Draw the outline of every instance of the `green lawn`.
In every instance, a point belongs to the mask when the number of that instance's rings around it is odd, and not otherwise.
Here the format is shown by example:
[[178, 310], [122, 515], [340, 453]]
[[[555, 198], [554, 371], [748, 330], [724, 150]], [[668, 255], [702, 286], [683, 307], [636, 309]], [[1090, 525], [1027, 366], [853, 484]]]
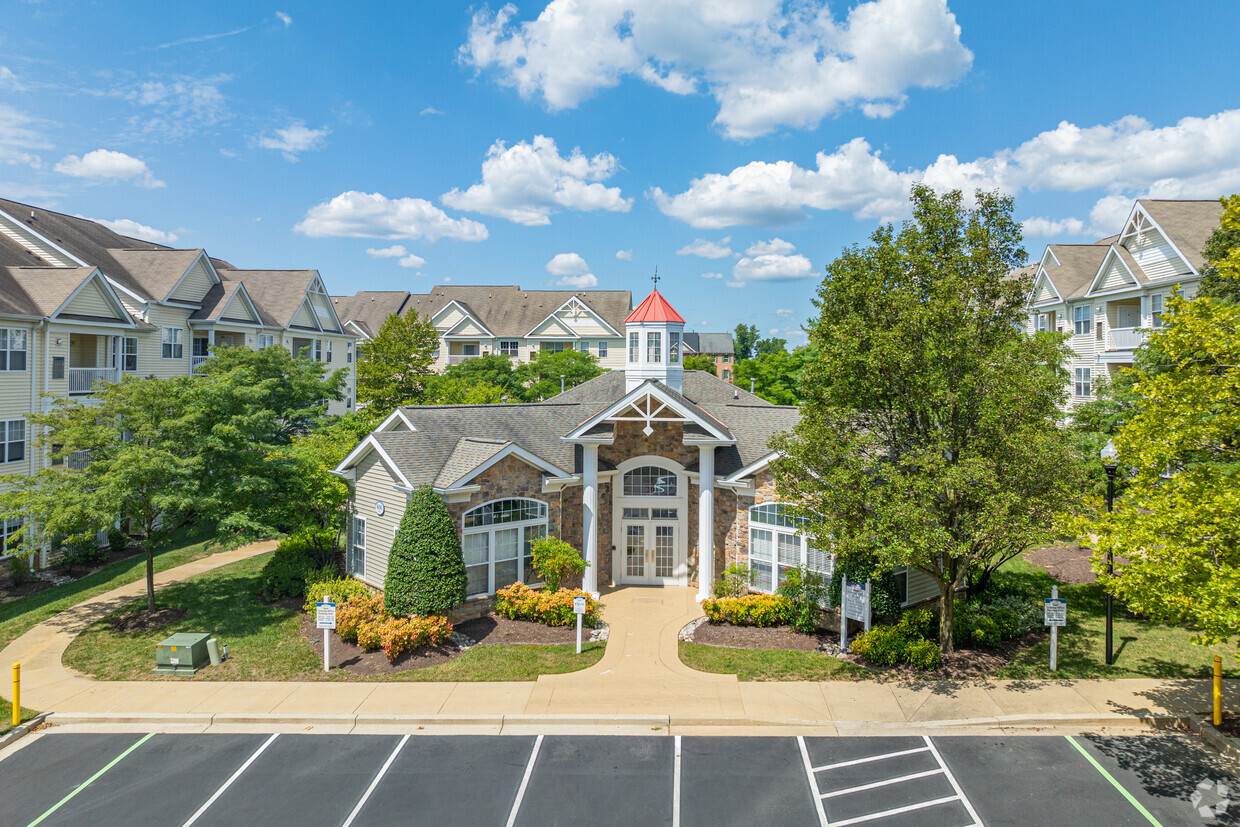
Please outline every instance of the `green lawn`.
[[[112, 563], [81, 579], [28, 596], [0, 604], [0, 650], [34, 626], [62, 611], [100, 594], [145, 578], [145, 556], [138, 555]], [[187, 528], [177, 534], [171, 547], [155, 556], [155, 570], [159, 572], [205, 557], [217, 550], [210, 547], [205, 539], [209, 532], [202, 528]]]
[[[408, 681], [527, 681], [543, 674], [575, 671], [596, 663], [604, 653], [604, 644], [585, 644], [579, 658], [571, 646], [476, 646], [458, 658], [438, 666], [387, 675], [358, 676], [339, 669], [323, 673], [320, 657], [300, 633], [301, 609], [264, 604], [256, 598], [258, 576], [269, 555], [265, 554], [229, 565], [157, 592], [157, 606], [178, 606], [188, 611], [186, 618], [153, 631], [123, 634], [112, 631], [105, 620], [93, 625], [70, 645], [64, 656], [64, 664], [99, 680], [385, 680]], [[208, 632], [228, 646], [229, 658], [221, 666], [204, 669], [191, 678], [152, 675], [155, 644], [175, 632]], [[145, 601], [136, 601], [117, 613], [141, 608]]]
[[[1105, 593], [1097, 584], [1059, 584], [1059, 596], [1068, 600], [1068, 625], [1060, 629], [1058, 639], [1058, 671], [1049, 670], [1049, 637], [1023, 652], [996, 673], [995, 677], [1016, 679], [1059, 678], [1209, 678], [1212, 674], [1213, 655], [1222, 655], [1224, 676], [1240, 679], [1240, 662], [1236, 660], [1237, 642], [1205, 647], [1191, 643], [1192, 631], [1181, 627], [1124, 618], [1122, 610], [1117, 603], [1113, 615], [1114, 665], [1105, 665]], [[1005, 565], [1000, 576], [1023, 584], [1034, 593], [1049, 597], [1055, 581], [1041, 568], [1018, 558]]]
[[814, 651], [735, 649], [685, 642], [679, 642], [679, 655], [682, 662], [693, 669], [704, 672], [736, 675], [741, 681], [812, 681], [865, 679], [869, 674], [868, 670], [851, 663], [845, 662], [825, 653]]

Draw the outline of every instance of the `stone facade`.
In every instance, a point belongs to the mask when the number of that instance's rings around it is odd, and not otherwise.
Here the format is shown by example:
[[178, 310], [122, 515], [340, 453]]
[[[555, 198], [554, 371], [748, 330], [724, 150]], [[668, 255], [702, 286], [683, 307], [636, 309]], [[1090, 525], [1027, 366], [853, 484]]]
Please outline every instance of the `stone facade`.
[[459, 534], [463, 525], [463, 515], [474, 507], [497, 499], [516, 498], [526, 498], [546, 502], [549, 509], [549, 531], [555, 533], [561, 526], [560, 497], [542, 494], [542, 472], [517, 457], [509, 455], [475, 478], [472, 482], [480, 486], [480, 490], [470, 495], [468, 501], [447, 503], [447, 507]]
[[721, 553], [723, 558], [723, 566], [716, 568], [716, 573], [721, 572], [723, 567], [738, 563], [748, 564], [749, 508], [754, 505], [778, 500], [773, 474], [769, 471], [764, 471], [754, 476], [754, 490], [747, 492], [726, 492], [724, 499], [728, 499], [727, 494], [738, 494], [731, 498], [733, 503], [727, 514], [720, 514], [717, 506], [716, 513], [716, 532], [724, 528], [724, 539], [717, 547], [717, 555]]

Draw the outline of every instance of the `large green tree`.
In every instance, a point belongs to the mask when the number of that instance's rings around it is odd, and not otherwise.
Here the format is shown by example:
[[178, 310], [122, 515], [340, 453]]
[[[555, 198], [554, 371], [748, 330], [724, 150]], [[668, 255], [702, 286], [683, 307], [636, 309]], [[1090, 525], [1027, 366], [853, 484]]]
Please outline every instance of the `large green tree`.
[[774, 464], [781, 497], [801, 504], [819, 542], [847, 559], [874, 555], [885, 568], [907, 566], [925, 573], [940, 587], [940, 648], [951, 652], [954, 596], [971, 574], [982, 577], [1032, 544], [1053, 538], [1052, 521], [1075, 493], [1070, 442], [1056, 424], [1064, 394], [1066, 349], [1061, 339], [1029, 336], [1022, 331], [1029, 282], [1009, 275], [1026, 260], [1011, 198], [979, 191], [971, 208], [957, 190], [939, 196], [920, 184], [912, 192], [913, 218], [899, 232], [887, 225], [872, 234], [870, 247], [851, 247], [829, 265], [815, 301], [819, 314], [808, 330], [818, 356], [799, 375], [806, 401], [799, 425], [771, 442], [784, 456]]
[[1202, 251], [1207, 264], [1203, 272], [1200, 295], [1233, 303], [1240, 303], [1240, 278], [1235, 274], [1240, 273], [1240, 193], [1220, 199], [1224, 209], [1220, 224], [1215, 230]]
[[[1113, 513], [1078, 523], [1082, 536], [1095, 547], [1094, 568], [1108, 589], [1133, 609], [1161, 621], [1188, 624], [1199, 630], [1198, 642], [1209, 644], [1240, 634], [1240, 305], [1227, 298], [1240, 284], [1240, 236], [1235, 247], [1215, 257], [1216, 292], [1187, 301], [1178, 295], [1168, 299], [1164, 327], [1151, 333], [1144, 347], [1157, 355], [1157, 370], [1136, 368], [1134, 389], [1138, 412], [1118, 429], [1115, 440], [1121, 462], [1133, 470]], [[1115, 578], [1107, 576], [1107, 551], [1120, 558]], [[1233, 220], [1240, 201], [1234, 196], [1226, 201]]]
[[524, 389], [521, 382], [521, 377], [514, 366], [512, 358], [499, 354], [490, 354], [463, 360], [460, 364], [449, 366], [443, 373], [444, 377], [461, 386], [487, 385], [499, 388], [502, 395], [508, 395], [511, 401], [521, 401], [524, 397]]
[[787, 353], [787, 340], [782, 338], [772, 337], [758, 340], [754, 346], [754, 353], [756, 357], [780, 353]]
[[753, 357], [754, 349], [759, 337], [759, 331], [755, 325], [746, 325], [742, 323], [736, 326], [733, 336], [734, 344], [734, 360], [739, 361]]
[[706, 354], [692, 354], [684, 357], [683, 364], [684, 370], [693, 370], [707, 372], [713, 374], [717, 373], [714, 358]]
[[733, 370], [733, 383], [747, 390], [752, 386], [755, 394], [775, 404], [786, 405], [795, 405], [803, 402], [799, 386], [799, 376], [805, 365], [812, 357], [812, 347], [804, 346], [789, 353], [785, 350], [778, 350], [735, 363]]
[[410, 313], [403, 316], [394, 314], [384, 321], [377, 334], [360, 349], [357, 362], [357, 393], [359, 405], [363, 405], [372, 422], [383, 419], [397, 407], [404, 404], [417, 404], [422, 401], [425, 386], [439, 344], [438, 333], [428, 317]]
[[550, 398], [561, 392], [561, 382], [566, 390], [598, 376], [603, 372], [596, 357], [591, 354], [572, 350], [566, 350], [559, 352], [542, 351], [534, 353], [530, 361], [517, 367], [517, 373], [525, 389], [525, 396], [528, 401], [537, 401]]
[[34, 529], [23, 541], [22, 553], [35, 554], [44, 542], [86, 540], [117, 523], [121, 532], [146, 555], [147, 610], [154, 611], [153, 559], [155, 552], [165, 546], [173, 532], [194, 514], [206, 472], [193, 421], [194, 379], [184, 376], [167, 379], [124, 378], [121, 382], [101, 386], [88, 403], [58, 398], [49, 412], [30, 415], [30, 424], [47, 432], [35, 444], [46, 447], [57, 464], [29, 476], [17, 475], [4, 478], [11, 490], [0, 494], [0, 517], [27, 517]]

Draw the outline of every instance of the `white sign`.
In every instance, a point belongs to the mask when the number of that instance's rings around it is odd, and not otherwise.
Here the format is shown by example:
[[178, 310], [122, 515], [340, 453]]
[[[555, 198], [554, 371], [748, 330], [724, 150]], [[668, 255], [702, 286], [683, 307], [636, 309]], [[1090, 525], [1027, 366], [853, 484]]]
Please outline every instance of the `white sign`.
[[328, 602], [320, 602], [316, 604], [316, 628], [323, 629], [336, 629], [336, 604]]
[[850, 583], [842, 591], [842, 604], [845, 617], [868, 624], [869, 616], [869, 593], [868, 584]]
[[1044, 625], [1049, 626], [1066, 626], [1067, 610], [1067, 600], [1062, 598], [1046, 598], [1044, 601]]
[[586, 597], [578, 596], [573, 599], [573, 610], [576, 615], [584, 615], [586, 612]]

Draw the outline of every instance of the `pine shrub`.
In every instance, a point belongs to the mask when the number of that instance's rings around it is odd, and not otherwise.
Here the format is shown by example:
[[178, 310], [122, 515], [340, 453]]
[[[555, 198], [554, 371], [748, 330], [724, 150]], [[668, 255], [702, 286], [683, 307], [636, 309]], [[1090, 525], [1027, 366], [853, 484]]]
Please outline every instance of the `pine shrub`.
[[427, 486], [413, 492], [392, 544], [384, 587], [385, 610], [395, 616], [444, 614], [464, 602], [466, 591], [466, 575], [460, 541], [453, 521], [444, 503], [431, 487]]

